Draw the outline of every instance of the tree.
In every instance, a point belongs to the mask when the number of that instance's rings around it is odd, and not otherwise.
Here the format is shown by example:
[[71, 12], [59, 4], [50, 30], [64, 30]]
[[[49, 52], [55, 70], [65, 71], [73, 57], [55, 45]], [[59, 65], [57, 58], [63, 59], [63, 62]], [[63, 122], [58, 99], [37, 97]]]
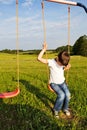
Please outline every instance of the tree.
[[87, 56], [87, 36], [85, 35], [83, 36], [81, 36], [75, 43], [73, 47], [73, 51], [74, 55], [78, 55]]
[[69, 49], [70, 53], [71, 56], [73, 54], [72, 49], [74, 47], [70, 46], [66, 45], [67, 46], [62, 46], [57, 48], [55, 51], [58, 52], [64, 51], [68, 51], [68, 46], [70, 50]]

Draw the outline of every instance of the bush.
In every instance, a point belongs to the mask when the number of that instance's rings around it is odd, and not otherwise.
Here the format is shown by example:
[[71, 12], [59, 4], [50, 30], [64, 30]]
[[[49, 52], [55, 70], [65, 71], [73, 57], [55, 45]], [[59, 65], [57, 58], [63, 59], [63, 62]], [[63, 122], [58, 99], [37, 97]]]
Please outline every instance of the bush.
[[87, 36], [85, 35], [83, 36], [81, 36], [75, 43], [73, 47], [73, 51], [74, 55], [78, 55], [87, 56]]
[[68, 51], [68, 47], [69, 47], [70, 55], [74, 54], [73, 53], [72, 48], [74, 47], [70, 46], [66, 45], [67, 46], [62, 46], [57, 48], [55, 51], [55, 52]]

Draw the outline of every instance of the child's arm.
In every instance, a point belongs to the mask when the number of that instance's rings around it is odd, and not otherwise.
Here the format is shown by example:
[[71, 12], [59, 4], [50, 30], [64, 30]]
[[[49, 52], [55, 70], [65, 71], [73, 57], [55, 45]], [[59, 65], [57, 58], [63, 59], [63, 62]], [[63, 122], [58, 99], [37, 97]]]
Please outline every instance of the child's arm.
[[44, 54], [47, 48], [47, 45], [48, 44], [44, 43], [43, 48], [39, 54], [38, 56], [38, 60], [43, 63], [47, 64], [48, 62], [48, 60], [43, 58], [43, 54]]
[[65, 69], [63, 70], [69, 70], [71, 68], [71, 64], [69, 64], [63, 68]]

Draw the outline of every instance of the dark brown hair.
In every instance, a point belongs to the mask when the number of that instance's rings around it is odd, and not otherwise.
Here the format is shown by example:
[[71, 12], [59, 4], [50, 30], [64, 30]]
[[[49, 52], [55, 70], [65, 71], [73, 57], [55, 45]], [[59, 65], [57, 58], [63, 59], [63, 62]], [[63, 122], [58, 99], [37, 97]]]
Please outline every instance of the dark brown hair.
[[63, 51], [58, 54], [58, 59], [61, 64], [65, 66], [67, 66], [69, 62], [70, 58], [70, 56], [68, 52], [67, 51]]

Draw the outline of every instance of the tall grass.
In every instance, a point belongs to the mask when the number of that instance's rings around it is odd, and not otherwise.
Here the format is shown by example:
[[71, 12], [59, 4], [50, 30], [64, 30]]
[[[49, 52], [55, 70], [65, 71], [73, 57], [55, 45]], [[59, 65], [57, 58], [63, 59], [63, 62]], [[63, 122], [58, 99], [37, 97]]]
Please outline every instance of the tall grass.
[[[87, 59], [86, 57], [76, 56], [72, 56], [70, 61], [72, 66], [69, 72], [68, 80], [68, 84], [71, 94], [71, 99], [70, 104], [69, 106], [73, 114], [73, 118], [71, 119], [59, 119], [59, 120], [54, 117], [51, 110], [51, 106], [53, 106], [56, 97], [55, 93], [50, 92], [47, 88], [47, 72], [46, 65], [43, 64], [37, 61], [37, 56], [35, 55], [22, 55], [22, 53], [19, 57], [20, 61], [20, 90], [21, 90], [20, 94], [16, 97], [9, 99], [0, 99], [0, 129], [3, 130], [59, 130], [86, 130], [87, 128]], [[16, 88], [17, 80], [17, 72], [16, 59], [16, 55], [2, 54], [0, 54], [0, 92], [11, 91], [12, 91]], [[52, 58], [56, 56], [56, 54], [49, 54], [49, 58]]]

